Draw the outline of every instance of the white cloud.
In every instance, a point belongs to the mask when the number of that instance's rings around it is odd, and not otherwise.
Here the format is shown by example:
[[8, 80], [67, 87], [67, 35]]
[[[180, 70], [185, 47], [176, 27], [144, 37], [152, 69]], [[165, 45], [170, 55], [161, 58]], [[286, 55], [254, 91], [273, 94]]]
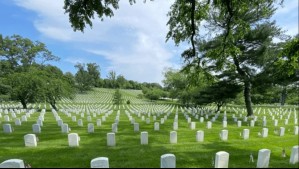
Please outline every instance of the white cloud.
[[[119, 74], [123, 74], [128, 79], [139, 81], [154, 82], [160, 83], [163, 78], [162, 72], [165, 67], [175, 66], [178, 67], [177, 63], [172, 63], [173, 57], [180, 57], [181, 51], [175, 52], [173, 44], [165, 44], [165, 37], [168, 29], [166, 25], [168, 19], [166, 15], [169, 10], [170, 5], [174, 1], [147, 1], [145, 5], [142, 0], [131, 6], [127, 0], [122, 0], [119, 5], [119, 9], [115, 11], [113, 18], [105, 18], [103, 23], [97, 18], [93, 22], [93, 29], [86, 27], [84, 33], [78, 32], [74, 32], [70, 25], [67, 14], [64, 14], [63, 5], [63, 0], [56, 1], [50, 0], [14, 0], [18, 5], [29, 10], [36, 12], [38, 16], [34, 22], [34, 26], [43, 36], [63, 42], [71, 43], [77, 46], [80, 46], [81, 50], [91, 53], [95, 55], [100, 55], [110, 62], [110, 65], [101, 66], [101, 63], [97, 63], [102, 67], [107, 67], [114, 70]], [[77, 57], [69, 57], [64, 60], [73, 64], [81, 59]]]
[[283, 6], [277, 6], [277, 10], [275, 14], [273, 15], [272, 19], [277, 21], [276, 22], [282, 29], [282, 30], [286, 31], [286, 34], [289, 35], [293, 36], [297, 34], [298, 34], [298, 27], [299, 23], [298, 16], [298, 1], [294, 0], [285, 0]]

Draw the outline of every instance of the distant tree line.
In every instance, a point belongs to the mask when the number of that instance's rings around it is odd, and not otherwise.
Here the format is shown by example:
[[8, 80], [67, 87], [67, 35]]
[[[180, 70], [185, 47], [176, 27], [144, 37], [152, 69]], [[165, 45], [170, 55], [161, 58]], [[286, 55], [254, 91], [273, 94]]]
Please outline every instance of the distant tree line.
[[74, 66], [77, 68], [77, 71], [73, 78], [75, 82], [76, 86], [76, 87], [80, 92], [84, 92], [90, 90], [94, 87], [108, 88], [115, 89], [128, 89], [141, 90], [143, 91], [143, 95], [138, 97], [141, 97], [139, 98], [145, 97], [151, 100], [157, 100], [164, 97], [168, 97], [168, 92], [166, 92], [160, 84], [156, 83], [149, 83], [145, 82], [141, 83], [131, 80], [127, 80], [123, 75], [117, 75], [115, 71], [112, 71], [108, 72], [108, 74], [106, 78], [103, 79], [99, 76], [101, 75], [100, 70], [100, 66], [95, 63], [90, 63], [84, 64], [78, 63], [78, 64]]

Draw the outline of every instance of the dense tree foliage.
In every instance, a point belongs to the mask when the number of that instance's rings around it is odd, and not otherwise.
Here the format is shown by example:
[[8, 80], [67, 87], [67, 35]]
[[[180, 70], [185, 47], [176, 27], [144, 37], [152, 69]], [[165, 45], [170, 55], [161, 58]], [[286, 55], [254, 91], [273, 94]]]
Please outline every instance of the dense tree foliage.
[[230, 101], [236, 98], [239, 92], [240, 93], [242, 90], [242, 86], [228, 81], [219, 81], [212, 84], [193, 94], [194, 102], [197, 105], [203, 105], [207, 104], [214, 103], [217, 105], [217, 109], [216, 112], [218, 112], [219, 111], [221, 106], [222, 106], [229, 101]]
[[0, 37], [0, 95], [2, 99], [20, 101], [24, 108], [27, 108], [27, 103], [43, 102], [47, 102], [51, 104], [54, 109], [56, 109], [56, 102], [63, 98], [71, 98], [74, 92], [72, 83], [62, 72], [59, 68], [49, 65], [45, 65], [46, 60], [47, 61], [60, 59], [50, 52], [43, 43], [37, 41], [33, 43], [29, 38], [24, 38], [18, 35], [15, 35], [3, 38], [1, 34]]
[[113, 104], [118, 106], [119, 107], [120, 103], [121, 105], [123, 101], [122, 96], [122, 95], [119, 89], [116, 89], [113, 96]]

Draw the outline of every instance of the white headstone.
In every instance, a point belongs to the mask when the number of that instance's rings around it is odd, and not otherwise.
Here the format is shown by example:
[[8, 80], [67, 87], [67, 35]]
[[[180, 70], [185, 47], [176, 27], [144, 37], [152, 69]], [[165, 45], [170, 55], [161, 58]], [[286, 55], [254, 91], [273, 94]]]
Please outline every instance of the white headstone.
[[18, 119], [15, 119], [15, 125], [17, 126], [21, 126], [21, 121], [18, 117]]
[[91, 164], [91, 168], [109, 168], [109, 159], [106, 157], [100, 157], [96, 158], [92, 160], [91, 161], [90, 166]]
[[39, 120], [38, 118], [37, 123], [38, 124], [41, 126], [43, 126], [43, 122], [40, 118]]
[[191, 122], [190, 126], [191, 130], [195, 130], [196, 126], [196, 123], [195, 122]]
[[204, 117], [200, 117], [200, 123], [203, 123], [204, 121]]
[[146, 118], [146, 124], [150, 124], [150, 118]]
[[228, 130], [222, 130], [220, 134], [220, 136], [221, 140], [226, 141], [228, 140]]
[[242, 125], [242, 121], [237, 121], [237, 127], [241, 127]]
[[164, 118], [161, 118], [160, 121], [161, 124], [164, 124], [164, 120], [165, 122]]
[[115, 138], [115, 133], [107, 133], [107, 146], [115, 146], [116, 145]]
[[102, 116], [102, 120], [103, 122], [106, 121], [106, 116]]
[[41, 133], [41, 128], [39, 124], [33, 124], [32, 127], [33, 133]]
[[250, 127], [254, 127], [255, 126], [255, 122], [256, 121], [252, 120], [250, 122]]
[[0, 164], [0, 168], [25, 168], [24, 161], [20, 159], [9, 159], [11, 160], [7, 160], [3, 162]]
[[72, 121], [75, 122], [76, 122], [76, 116], [72, 116]]
[[4, 121], [7, 122], [11, 121], [10, 120], [10, 119], [9, 115], [5, 115], [4, 117]]
[[89, 122], [93, 121], [92, 120], [91, 116], [87, 116], [87, 121]]
[[227, 127], [227, 121], [223, 121], [222, 124], [224, 129], [225, 128]]
[[160, 164], [160, 168], [176, 168], [176, 158], [174, 154], [165, 154], [163, 155], [162, 155], [160, 159], [161, 159]]
[[88, 133], [94, 133], [94, 124], [93, 123], [89, 123], [88, 126]]
[[294, 126], [294, 135], [298, 135], [299, 129], [299, 127], [298, 126]]
[[268, 137], [268, 128], [263, 128], [262, 131], [262, 137], [264, 138]]
[[197, 132], [196, 137], [196, 141], [199, 142], [203, 142], [204, 140], [204, 131], [200, 130], [198, 131]]
[[271, 151], [268, 149], [261, 149], [260, 151], [259, 149], [257, 164], [257, 168], [268, 168], [269, 164], [270, 156]]
[[173, 130], [178, 130], [178, 122], [173, 122]]
[[60, 127], [63, 123], [63, 120], [61, 119], [57, 120], [58, 127], [59, 125]]
[[27, 117], [28, 116], [24, 115], [21, 117], [21, 121], [27, 121]]
[[36, 135], [34, 134], [26, 134], [24, 137], [25, 146], [28, 147], [36, 147], [37, 146], [37, 142]]
[[177, 143], [177, 132], [175, 131], [171, 131], [170, 134], [170, 143], [175, 144]]
[[229, 158], [229, 153], [228, 153], [224, 151], [220, 151], [216, 153], [215, 162], [215, 168], [228, 168]]
[[83, 122], [82, 119], [78, 119], [78, 126], [82, 126], [81, 127], [83, 126]]
[[288, 125], [288, 119], [285, 119], [285, 120], [284, 124], [287, 125]]
[[97, 119], [97, 121], [96, 122], [98, 127], [101, 126], [101, 119]]
[[79, 145], [80, 138], [77, 133], [72, 133], [68, 134], [68, 142], [70, 147], [78, 147]]
[[[140, 138], [141, 140], [141, 145], [147, 145], [148, 143], [148, 132], [141, 132]], [[158, 122], [158, 124], [159, 124], [159, 123]]]
[[278, 124], [278, 120], [276, 118], [274, 121], [274, 126], [276, 127]]
[[212, 127], [212, 123], [213, 122], [209, 121], [207, 123], [207, 129], [211, 129]]
[[61, 132], [64, 133], [69, 133], [69, 129], [68, 124], [65, 123], [61, 125]]
[[154, 125], [154, 129], [155, 131], [159, 131], [159, 122], [155, 122]]
[[284, 136], [285, 130], [285, 128], [284, 127], [280, 127], [279, 136]]
[[243, 129], [243, 135], [242, 133], [243, 139], [249, 139], [249, 135], [250, 131], [249, 129]]
[[267, 120], [263, 120], [263, 127], [266, 127], [267, 125]]
[[299, 155], [298, 154], [299, 150], [299, 146], [297, 145], [298, 146], [293, 146], [290, 158], [290, 163], [293, 164], [298, 163], [299, 161]]
[[112, 132], [114, 133], [118, 132], [118, 130], [117, 123], [113, 123], [112, 126]]
[[138, 132], [139, 130], [139, 123], [134, 123], [134, 132]]

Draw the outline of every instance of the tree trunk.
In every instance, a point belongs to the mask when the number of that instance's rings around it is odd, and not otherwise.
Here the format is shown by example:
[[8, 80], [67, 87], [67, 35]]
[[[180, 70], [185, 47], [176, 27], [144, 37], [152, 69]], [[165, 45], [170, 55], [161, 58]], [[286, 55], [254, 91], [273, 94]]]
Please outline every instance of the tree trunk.
[[220, 109], [223, 104], [224, 103], [217, 103], [217, 107], [216, 114], [219, 110], [220, 112]]
[[281, 97], [280, 102], [281, 106], [284, 106], [287, 95], [286, 87], [284, 85], [282, 92], [281, 93]]
[[247, 116], [252, 116], [253, 114], [252, 106], [251, 97], [251, 82], [249, 81], [245, 81], [244, 91], [244, 95], [245, 101], [247, 112]]
[[27, 104], [25, 100], [21, 100], [21, 103], [23, 107], [23, 109], [27, 109]]
[[55, 103], [57, 102], [53, 101], [49, 103], [51, 104], [50, 105], [57, 111], [58, 111], [58, 110]]

